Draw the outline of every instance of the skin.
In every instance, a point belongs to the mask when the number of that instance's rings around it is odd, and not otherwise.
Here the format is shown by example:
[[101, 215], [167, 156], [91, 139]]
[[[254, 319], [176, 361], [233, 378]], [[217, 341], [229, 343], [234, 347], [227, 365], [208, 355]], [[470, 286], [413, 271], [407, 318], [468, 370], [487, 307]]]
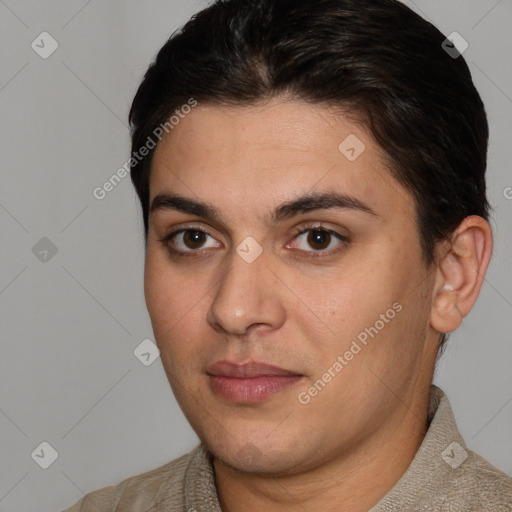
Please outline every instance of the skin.
[[[492, 253], [492, 236], [488, 222], [474, 215], [463, 220], [450, 240], [437, 244], [436, 262], [428, 269], [422, 259], [413, 196], [389, 175], [381, 150], [364, 128], [328, 106], [314, 106], [297, 99], [280, 97], [259, 105], [236, 107], [198, 105], [156, 147], [151, 171], [150, 203], [157, 194], [173, 192], [215, 206], [223, 221], [214, 221], [170, 209], [157, 209], [150, 214], [145, 270], [145, 296], [162, 362], [177, 400], [194, 430], [213, 454], [219, 500], [224, 511], [369, 511], [397, 481], [411, 462], [426, 432], [428, 400], [440, 333], [454, 331], [476, 301]], [[212, 393], [205, 368], [219, 360], [266, 362], [304, 375], [297, 383], [257, 404], [234, 404]], [[376, 215], [350, 209], [324, 209], [297, 214], [272, 226], [266, 216], [279, 205], [304, 193], [334, 191], [355, 196], [373, 209]], [[299, 403], [298, 394], [308, 390], [350, 347], [358, 334], [374, 324], [397, 302], [403, 307], [308, 404]], [[298, 236], [296, 230], [321, 224], [348, 238], [348, 244], [328, 235], [323, 247], [308, 232]], [[350, 134], [355, 134], [367, 147], [355, 161], [349, 161], [337, 147]], [[263, 252], [250, 264], [235, 251], [249, 235], [257, 241]], [[208, 232], [196, 241], [180, 234], [166, 244], [159, 241], [171, 232], [189, 228]], [[173, 256], [168, 247], [195, 253], [195, 257]]]

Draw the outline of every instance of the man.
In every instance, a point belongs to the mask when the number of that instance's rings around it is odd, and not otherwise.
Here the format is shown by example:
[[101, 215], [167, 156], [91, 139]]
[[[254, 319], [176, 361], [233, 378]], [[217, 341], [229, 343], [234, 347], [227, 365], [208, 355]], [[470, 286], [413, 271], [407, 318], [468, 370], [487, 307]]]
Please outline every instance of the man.
[[219, 0], [198, 14], [165, 44], [146, 74], [130, 110], [133, 155], [131, 177], [141, 201], [146, 239], [145, 296], [162, 362], [177, 401], [202, 443], [199, 447], [164, 466], [87, 495], [68, 511], [354, 511], [512, 511], [512, 479], [468, 449], [458, 431], [447, 398], [432, 382], [437, 357], [450, 332], [456, 330], [477, 300], [493, 249], [485, 187], [488, 127], [484, 108], [463, 58], [438, 30], [395, 0]]

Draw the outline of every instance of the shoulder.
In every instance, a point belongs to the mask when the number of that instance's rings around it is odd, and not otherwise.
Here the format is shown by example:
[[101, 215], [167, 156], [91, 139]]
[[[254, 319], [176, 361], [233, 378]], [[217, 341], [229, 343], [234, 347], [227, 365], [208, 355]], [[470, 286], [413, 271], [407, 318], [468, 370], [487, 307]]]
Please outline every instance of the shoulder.
[[154, 469], [125, 479], [117, 484], [99, 489], [89, 493], [72, 506], [62, 512], [141, 512], [152, 509], [158, 502], [160, 497], [173, 498], [179, 501], [183, 499], [183, 487], [186, 471], [190, 463], [199, 452], [201, 447], [197, 447], [188, 453], [166, 464]]
[[466, 512], [512, 512], [512, 478], [489, 463], [486, 459], [468, 449], [468, 457], [460, 467], [453, 471], [446, 494], [443, 501], [442, 512], [452, 512], [454, 504], [464, 504]]

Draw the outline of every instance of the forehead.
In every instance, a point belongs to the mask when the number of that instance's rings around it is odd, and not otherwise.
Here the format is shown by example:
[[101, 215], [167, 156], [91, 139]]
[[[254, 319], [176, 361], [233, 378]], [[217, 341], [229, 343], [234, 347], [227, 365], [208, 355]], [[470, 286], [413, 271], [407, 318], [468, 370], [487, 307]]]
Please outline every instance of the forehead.
[[152, 164], [150, 184], [150, 204], [156, 195], [170, 190], [185, 196], [199, 198], [228, 208], [233, 205], [248, 211], [264, 209], [308, 192], [322, 193], [333, 191], [357, 197], [380, 215], [414, 215], [414, 202], [412, 196], [390, 174], [385, 153], [374, 141], [367, 130], [339, 111], [326, 105], [313, 105], [300, 100], [274, 100], [251, 106], [226, 106], [199, 104], [165, 135], [156, 148]]

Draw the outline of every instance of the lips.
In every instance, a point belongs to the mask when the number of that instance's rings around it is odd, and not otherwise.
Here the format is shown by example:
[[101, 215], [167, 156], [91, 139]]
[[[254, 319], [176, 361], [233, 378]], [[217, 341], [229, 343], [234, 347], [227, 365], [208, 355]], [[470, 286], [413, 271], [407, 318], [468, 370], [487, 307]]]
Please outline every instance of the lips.
[[211, 390], [217, 395], [232, 402], [243, 403], [253, 403], [260, 402], [300, 381], [304, 377], [294, 372], [269, 364], [258, 362], [250, 362], [243, 364], [238, 364], [227, 361], [218, 361], [207, 368]]
[[248, 379], [265, 376], [284, 376], [299, 375], [295, 372], [289, 371], [282, 368], [264, 363], [256, 362], [250, 362], [243, 364], [238, 364], [227, 361], [219, 361], [208, 367], [207, 371], [208, 375]]

